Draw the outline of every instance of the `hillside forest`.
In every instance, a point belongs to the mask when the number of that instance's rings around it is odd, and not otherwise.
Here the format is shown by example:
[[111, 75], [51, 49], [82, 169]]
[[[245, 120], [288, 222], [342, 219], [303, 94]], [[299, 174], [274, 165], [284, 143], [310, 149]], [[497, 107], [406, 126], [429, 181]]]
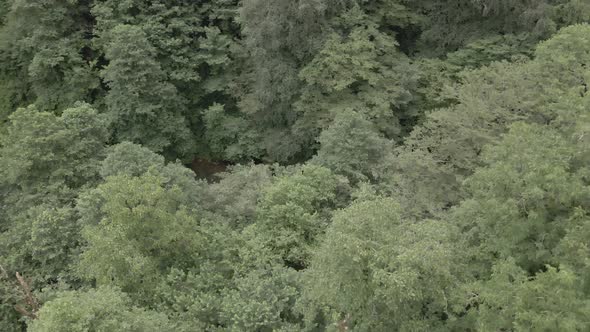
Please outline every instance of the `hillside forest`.
[[0, 332], [146, 332], [441, 331], [590, 331], [590, 0], [0, 0]]

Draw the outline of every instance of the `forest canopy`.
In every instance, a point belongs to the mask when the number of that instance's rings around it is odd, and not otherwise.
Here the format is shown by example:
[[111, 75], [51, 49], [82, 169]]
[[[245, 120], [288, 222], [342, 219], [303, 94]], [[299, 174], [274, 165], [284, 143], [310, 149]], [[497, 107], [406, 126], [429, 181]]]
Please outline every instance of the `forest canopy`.
[[590, 2], [584, 0], [71, 0], [0, 0], [0, 331], [137, 331], [310, 331], [589, 331], [590, 324]]

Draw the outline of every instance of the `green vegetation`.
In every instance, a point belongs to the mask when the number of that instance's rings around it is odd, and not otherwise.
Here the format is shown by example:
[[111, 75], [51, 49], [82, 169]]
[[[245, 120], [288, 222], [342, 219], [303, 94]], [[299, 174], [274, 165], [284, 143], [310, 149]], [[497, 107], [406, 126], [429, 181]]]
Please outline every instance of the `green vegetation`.
[[194, 0], [0, 0], [0, 331], [181, 331], [337, 331], [590, 331], [590, 2], [583, 0]]

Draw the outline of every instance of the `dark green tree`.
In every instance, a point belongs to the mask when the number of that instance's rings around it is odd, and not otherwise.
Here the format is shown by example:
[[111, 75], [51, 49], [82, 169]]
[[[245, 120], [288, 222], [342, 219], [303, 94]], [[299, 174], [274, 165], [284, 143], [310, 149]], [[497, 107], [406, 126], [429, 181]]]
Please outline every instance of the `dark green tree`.
[[181, 112], [185, 104], [183, 100], [177, 93], [175, 86], [168, 82], [165, 73], [155, 58], [156, 50], [149, 42], [144, 31], [139, 27], [128, 25], [119, 25], [109, 30], [107, 47], [105, 56], [109, 63], [103, 70], [101, 74], [110, 90], [105, 97], [105, 102], [113, 129], [116, 140], [140, 143], [157, 152], [168, 151], [176, 152], [181, 155], [190, 151], [191, 135], [186, 121]]
[[415, 86], [416, 74], [407, 58], [397, 48], [398, 44], [393, 36], [379, 30], [380, 26], [371, 22], [369, 16], [357, 5], [334, 19], [334, 30], [328, 37], [322, 48], [309, 64], [300, 71], [299, 76], [305, 83], [301, 97], [297, 102], [297, 108], [300, 118], [295, 126], [295, 131], [304, 141], [313, 143], [321, 131], [328, 127], [341, 108], [352, 108], [374, 123], [375, 127], [390, 138], [399, 138], [403, 131], [400, 121], [409, 115], [402, 110], [412, 99], [411, 91]]
[[100, 90], [99, 80], [94, 64], [96, 57], [91, 48], [92, 19], [89, 13], [91, 2], [86, 0], [64, 1], [41, 1], [17, 0], [12, 2], [0, 35], [0, 53], [2, 58], [1, 79], [3, 86], [2, 95], [4, 114], [11, 112], [26, 102], [35, 102], [42, 111], [58, 111], [71, 106], [77, 101], [92, 102], [96, 93]]

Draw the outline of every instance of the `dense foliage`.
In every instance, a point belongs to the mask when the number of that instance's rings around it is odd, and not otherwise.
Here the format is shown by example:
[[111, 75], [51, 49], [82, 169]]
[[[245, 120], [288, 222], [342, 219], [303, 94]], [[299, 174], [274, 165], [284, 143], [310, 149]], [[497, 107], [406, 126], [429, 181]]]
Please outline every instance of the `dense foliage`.
[[589, 331], [590, 325], [590, 3], [586, 0], [151, 0], [0, 0], [0, 331], [534, 331]]

